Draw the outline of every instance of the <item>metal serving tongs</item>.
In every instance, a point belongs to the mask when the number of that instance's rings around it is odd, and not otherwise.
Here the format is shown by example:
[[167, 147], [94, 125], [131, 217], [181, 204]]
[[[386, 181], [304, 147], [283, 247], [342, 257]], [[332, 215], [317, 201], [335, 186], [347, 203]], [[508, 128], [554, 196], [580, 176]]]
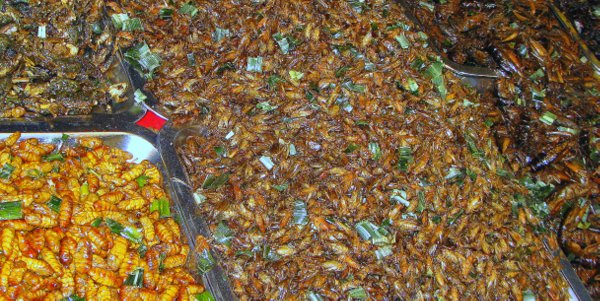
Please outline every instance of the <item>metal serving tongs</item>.
[[559, 21], [563, 27], [578, 44], [584, 55], [588, 60], [596, 72], [600, 74], [600, 62], [598, 59], [579, 35], [577, 31], [573, 25], [563, 12], [557, 7], [553, 3], [549, 3], [549, 7], [550, 7], [553, 13]]
[[561, 267], [561, 271], [560, 272], [565, 279], [569, 285], [569, 292], [572, 298], [571, 299], [582, 301], [591, 301], [593, 300], [585, 287], [578, 276], [576, 272], [567, 258], [563, 252], [560, 248], [555, 250], [551, 248], [547, 240], [544, 237], [542, 240], [545, 248], [554, 256], [559, 258]]
[[[493, 79], [497, 78], [506, 77], [506, 74], [500, 70], [488, 68], [462, 65], [452, 61], [443, 55], [440, 54], [444, 53], [433, 43], [431, 43], [431, 47], [439, 54], [446, 68], [451, 71], [460, 76], [474, 78], [486, 78]], [[421, 22], [417, 19], [410, 9], [412, 6], [405, 1], [407, 0], [396, 0], [401, 6], [405, 8], [406, 17], [422, 30], [425, 28]]]

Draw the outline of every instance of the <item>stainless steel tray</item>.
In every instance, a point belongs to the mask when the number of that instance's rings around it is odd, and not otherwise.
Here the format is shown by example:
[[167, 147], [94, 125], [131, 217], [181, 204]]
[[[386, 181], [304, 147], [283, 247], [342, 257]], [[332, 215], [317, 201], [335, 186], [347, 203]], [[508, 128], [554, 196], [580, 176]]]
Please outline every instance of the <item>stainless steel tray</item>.
[[578, 44], [583, 54], [588, 60], [588, 61], [597, 73], [600, 73], [600, 62], [589, 48], [583, 39], [579, 35], [577, 31], [570, 20], [558, 7], [551, 3], [548, 3], [553, 13], [563, 27], [569, 34]]
[[[172, 131], [167, 129], [160, 135], [131, 123], [117, 115], [108, 115], [98, 116], [94, 115], [84, 118], [72, 118], [66, 117], [49, 120], [7, 120], [0, 122], [0, 139], [5, 138], [13, 132], [18, 131], [22, 132], [22, 138], [37, 138], [45, 142], [59, 141], [64, 132], [71, 137], [93, 136], [101, 138], [107, 145], [125, 150], [133, 154], [135, 161], [148, 160], [156, 165], [163, 175], [164, 187], [171, 197], [173, 213], [180, 217], [180, 224], [191, 249], [195, 250], [195, 239], [198, 234], [211, 237], [204, 220], [196, 212], [196, 207], [191, 190], [185, 181], [185, 175], [174, 151], [173, 144], [169, 141]], [[234, 295], [229, 291], [222, 289], [227, 287], [222, 269], [217, 263], [209, 272], [202, 274], [196, 269], [200, 254], [192, 252], [187, 264], [197, 281], [203, 281], [205, 286], [217, 300], [235, 300]], [[211, 254], [216, 258], [216, 254]]]

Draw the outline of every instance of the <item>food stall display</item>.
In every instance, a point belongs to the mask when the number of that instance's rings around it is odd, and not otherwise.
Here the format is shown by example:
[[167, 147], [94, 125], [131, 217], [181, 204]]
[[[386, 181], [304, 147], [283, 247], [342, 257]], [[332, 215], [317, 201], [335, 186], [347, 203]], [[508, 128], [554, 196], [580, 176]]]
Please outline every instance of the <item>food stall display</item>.
[[[560, 7], [571, 17], [580, 15], [574, 7], [542, 1], [321, 1], [182, 1], [119, 0], [75, 1], [8, 0], [0, 4], [0, 133], [0, 194], [0, 298], [89, 298], [94, 295], [110, 299], [155, 298], [162, 300], [341, 300], [443, 299], [588, 300], [600, 296], [598, 200], [600, 179], [599, 74], [577, 35], [566, 29]], [[577, 28], [585, 40], [594, 39], [588, 22]], [[62, 242], [75, 245], [65, 253]]]

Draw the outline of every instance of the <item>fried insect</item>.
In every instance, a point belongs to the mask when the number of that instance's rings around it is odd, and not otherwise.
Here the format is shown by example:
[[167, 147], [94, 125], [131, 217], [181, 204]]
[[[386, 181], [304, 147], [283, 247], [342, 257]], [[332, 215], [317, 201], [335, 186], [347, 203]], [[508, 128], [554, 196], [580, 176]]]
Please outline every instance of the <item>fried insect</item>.
[[[14, 161], [16, 173], [1, 181], [0, 192], [6, 196], [0, 202], [5, 207], [14, 208], [14, 212], [10, 211], [7, 220], [0, 221], [0, 293], [13, 299], [60, 300], [77, 295], [92, 300], [115, 300], [120, 297], [133, 300], [175, 300], [183, 289], [178, 284], [195, 285], [200, 292], [204, 288], [197, 284], [191, 275], [180, 268], [185, 265], [190, 247], [185, 245], [178, 225], [170, 218], [159, 218], [159, 212], [148, 214], [150, 204], [136, 179], [154, 166], [150, 162], [130, 163], [131, 155], [105, 146], [101, 138], [93, 137], [81, 139], [78, 145], [63, 153], [64, 160], [53, 161], [53, 165], [30, 161], [23, 163]], [[54, 150], [54, 146], [44, 144], [34, 139], [19, 141], [19, 135], [15, 134], [0, 143], [0, 160], [13, 161], [45, 155]], [[139, 269], [143, 270], [142, 288], [129, 287], [125, 280]], [[146, 185], [152, 187], [151, 194], [168, 198], [158, 183]], [[90, 164], [101, 164], [107, 162], [100, 178]], [[32, 180], [32, 172], [21, 172], [21, 166], [30, 170], [40, 170]], [[115, 190], [116, 184], [123, 185]]]

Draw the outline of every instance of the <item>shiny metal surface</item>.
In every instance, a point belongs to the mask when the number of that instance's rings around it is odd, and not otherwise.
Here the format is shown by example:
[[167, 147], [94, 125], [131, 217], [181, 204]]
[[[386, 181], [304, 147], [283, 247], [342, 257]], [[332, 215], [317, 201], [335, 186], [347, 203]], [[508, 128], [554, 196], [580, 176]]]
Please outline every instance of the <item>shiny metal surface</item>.
[[[450, 70], [460, 77], [487, 78], [497, 78], [504, 77], [507, 75], [505, 73], [497, 69], [488, 68], [462, 65], [454, 62], [442, 55], [442, 51], [434, 44], [429, 45], [439, 54], [442, 61], [447, 69]], [[425, 32], [424, 27], [421, 22], [417, 19], [411, 10], [411, 6], [404, 0], [395, 0], [405, 9], [404, 12], [407, 18], [413, 22], [421, 31]]]
[[560, 9], [553, 4], [551, 2], [549, 5], [554, 14], [561, 24], [565, 29], [578, 44], [582, 51], [584, 55], [588, 60], [591, 65], [597, 73], [600, 73], [600, 62], [584, 41], [579, 35], [572, 23]]

